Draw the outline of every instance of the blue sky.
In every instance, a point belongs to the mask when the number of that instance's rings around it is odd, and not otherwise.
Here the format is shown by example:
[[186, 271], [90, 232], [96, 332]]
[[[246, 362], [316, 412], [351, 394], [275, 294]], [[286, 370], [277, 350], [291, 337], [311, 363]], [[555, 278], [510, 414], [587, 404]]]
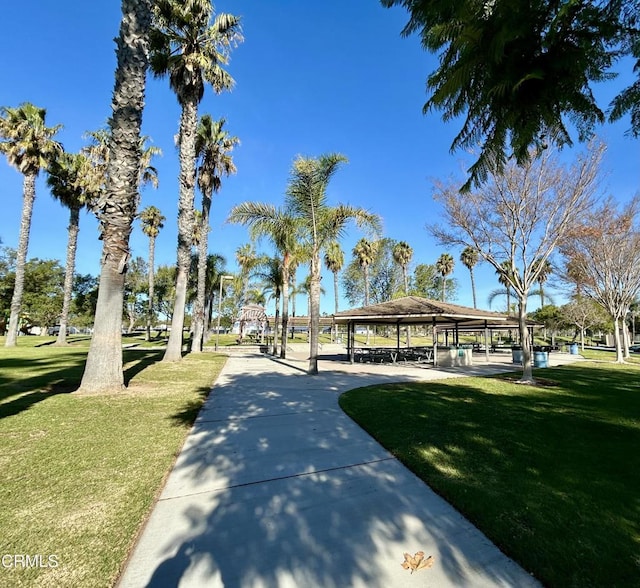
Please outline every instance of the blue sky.
[[[433, 263], [446, 249], [435, 242], [424, 226], [437, 220], [439, 212], [431, 197], [431, 179], [461, 176], [470, 162], [463, 153], [450, 154], [449, 147], [460, 123], [443, 124], [438, 113], [422, 115], [426, 79], [437, 59], [422, 50], [417, 37], [401, 38], [400, 32], [408, 16], [401, 8], [385, 9], [375, 0], [304, 2], [297, 0], [216, 2], [216, 9], [242, 15], [245, 42], [235, 50], [228, 70], [237, 82], [233, 92], [219, 96], [207, 90], [199, 112], [227, 118], [227, 129], [242, 140], [234, 155], [238, 174], [226, 180], [212, 207], [210, 251], [226, 256], [229, 270], [235, 272], [235, 249], [249, 240], [245, 228], [224, 223], [231, 207], [246, 200], [282, 202], [291, 163], [297, 155], [312, 156], [338, 151], [350, 159], [333, 180], [329, 190], [330, 202], [362, 206], [383, 217], [384, 236], [408, 242], [414, 249], [414, 263]], [[47, 109], [47, 123], [65, 125], [58, 137], [69, 152], [84, 146], [83, 133], [101, 127], [109, 116], [115, 64], [115, 43], [120, 21], [120, 3], [112, 0], [78, 1], [23, 0], [3, 6], [3, 50], [0, 54], [0, 105], [15, 106], [27, 101]], [[179, 106], [166, 80], [149, 79], [143, 130], [165, 154], [154, 162], [159, 171], [160, 187], [143, 191], [142, 207], [153, 204], [168, 218], [157, 242], [156, 264], [175, 264], [178, 160], [173, 140], [178, 128]], [[637, 192], [640, 186], [639, 143], [623, 134], [630, 121], [602, 127], [598, 134], [610, 146], [604, 163], [607, 191], [624, 201]], [[43, 177], [38, 182], [28, 257], [65, 259], [68, 213], [49, 195]], [[4, 245], [16, 247], [20, 217], [22, 176], [0, 160], [0, 188], [3, 206], [0, 218], [0, 237]], [[76, 271], [98, 275], [101, 247], [94, 218], [87, 212], [82, 218]], [[486, 307], [487, 294], [498, 286], [492, 269], [480, 266], [477, 270], [478, 306]], [[459, 304], [472, 305], [468, 272], [458, 260], [460, 251], [450, 250], [457, 262], [453, 276], [459, 280]], [[147, 256], [148, 242], [136, 224], [131, 240], [133, 255]], [[328, 274], [323, 281], [327, 292], [321, 310], [333, 312], [332, 282]], [[343, 244], [347, 257], [361, 234], [353, 226]], [[604, 106], [620, 85], [614, 82], [598, 89]]]

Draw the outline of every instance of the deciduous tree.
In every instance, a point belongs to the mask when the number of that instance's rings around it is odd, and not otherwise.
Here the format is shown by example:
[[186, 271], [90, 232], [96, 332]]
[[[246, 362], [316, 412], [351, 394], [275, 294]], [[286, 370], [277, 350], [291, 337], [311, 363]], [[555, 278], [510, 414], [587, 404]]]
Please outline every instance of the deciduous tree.
[[581, 277], [581, 292], [599, 303], [610, 315], [614, 323], [614, 336], [616, 348], [616, 361], [621, 363], [628, 354], [628, 349], [619, 334], [627, 313], [640, 292], [640, 228], [638, 220], [640, 216], [640, 196], [637, 196], [621, 208], [610, 198], [600, 207], [590, 212], [587, 217], [574, 223], [571, 231], [562, 241], [560, 248], [568, 266]]
[[568, 235], [573, 223], [591, 210], [597, 185], [599, 166], [604, 150], [602, 146], [593, 145], [570, 166], [561, 165], [550, 148], [520, 165], [510, 161], [502, 174], [491, 173], [489, 182], [480, 190], [472, 191], [461, 198], [455, 183], [436, 185], [435, 199], [443, 205], [444, 221], [442, 225], [431, 225], [430, 230], [443, 244], [474, 248], [498, 273], [518, 297], [518, 316], [520, 337], [523, 347], [523, 381], [532, 381], [531, 351], [526, 321], [527, 301], [532, 286], [537, 282], [545, 262]]

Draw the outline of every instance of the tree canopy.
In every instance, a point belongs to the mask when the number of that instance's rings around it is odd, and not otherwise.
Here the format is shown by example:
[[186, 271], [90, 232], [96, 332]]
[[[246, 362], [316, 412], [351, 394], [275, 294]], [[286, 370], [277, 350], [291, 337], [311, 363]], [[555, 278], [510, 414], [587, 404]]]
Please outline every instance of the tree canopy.
[[[594, 84], [612, 78], [611, 67], [625, 55], [636, 59], [636, 71], [640, 71], [640, 45], [638, 0], [580, 0], [565, 2], [546, 0], [491, 0], [484, 2], [464, 0], [380, 0], [384, 6], [401, 5], [409, 11], [411, 17], [401, 33], [406, 36], [418, 32], [425, 50], [439, 54], [439, 66], [427, 78], [428, 99], [423, 111], [441, 110], [445, 121], [459, 117], [463, 119], [462, 127], [452, 143], [452, 149], [480, 147], [479, 159], [470, 167], [471, 176], [464, 188], [483, 183], [492, 168], [502, 169], [512, 155], [520, 164], [530, 157], [530, 147], [540, 148], [552, 142], [562, 146], [573, 144], [568, 121], [575, 125], [580, 140], [588, 139], [596, 123], [606, 120], [605, 112], [597, 102], [593, 92]], [[631, 113], [631, 134], [640, 135], [640, 79], [636, 81], [613, 100], [609, 116], [615, 119]]]

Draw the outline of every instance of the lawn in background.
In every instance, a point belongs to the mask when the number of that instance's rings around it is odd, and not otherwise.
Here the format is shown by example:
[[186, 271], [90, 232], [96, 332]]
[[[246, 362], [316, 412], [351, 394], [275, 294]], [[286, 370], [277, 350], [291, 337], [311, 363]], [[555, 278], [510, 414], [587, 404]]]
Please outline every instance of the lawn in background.
[[514, 383], [517, 376], [454, 379], [435, 382], [372, 386], [347, 392], [339, 400], [344, 411], [477, 526], [505, 552], [546, 585], [553, 587], [640, 587], [640, 366], [582, 362], [570, 366], [533, 371], [542, 384], [536, 387]]
[[0, 542], [2, 554], [40, 555], [47, 564], [52, 555], [57, 567], [0, 567], [0, 586], [108, 587], [113, 584], [141, 526], [176, 456], [201, 405], [224, 362], [224, 356], [207, 353], [187, 356], [179, 363], [161, 363], [162, 350], [125, 350], [127, 390], [115, 394], [92, 395], [71, 394], [79, 386], [87, 351], [87, 342], [82, 340], [65, 348], [52, 347], [50, 338], [20, 337], [16, 348], [5, 348], [0, 337], [0, 469], [2, 476], [0, 487]]

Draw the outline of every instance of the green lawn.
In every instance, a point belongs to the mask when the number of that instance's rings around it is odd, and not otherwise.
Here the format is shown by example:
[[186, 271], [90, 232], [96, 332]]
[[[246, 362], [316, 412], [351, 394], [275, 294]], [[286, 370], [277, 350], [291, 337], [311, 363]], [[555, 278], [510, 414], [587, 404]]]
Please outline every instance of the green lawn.
[[360, 388], [346, 393], [339, 400], [344, 410], [426, 482], [487, 534], [499, 547], [549, 587], [640, 587], [640, 366], [585, 362], [570, 366], [536, 371], [542, 386], [523, 386], [503, 377], [461, 379]]
[[134, 350], [125, 352], [127, 390], [117, 394], [101, 395], [70, 394], [78, 386], [86, 357], [87, 341], [80, 338], [70, 347], [35, 346], [50, 342], [52, 338], [20, 337], [16, 349], [0, 348], [0, 469], [2, 476], [0, 487], [0, 535], [3, 554], [42, 555], [46, 563], [52, 555], [57, 567], [0, 567], [0, 586], [106, 587], [113, 584], [138, 531], [162, 484], [210, 387], [224, 363], [224, 357], [208, 353], [188, 357], [176, 364], [161, 364], [162, 351]]

